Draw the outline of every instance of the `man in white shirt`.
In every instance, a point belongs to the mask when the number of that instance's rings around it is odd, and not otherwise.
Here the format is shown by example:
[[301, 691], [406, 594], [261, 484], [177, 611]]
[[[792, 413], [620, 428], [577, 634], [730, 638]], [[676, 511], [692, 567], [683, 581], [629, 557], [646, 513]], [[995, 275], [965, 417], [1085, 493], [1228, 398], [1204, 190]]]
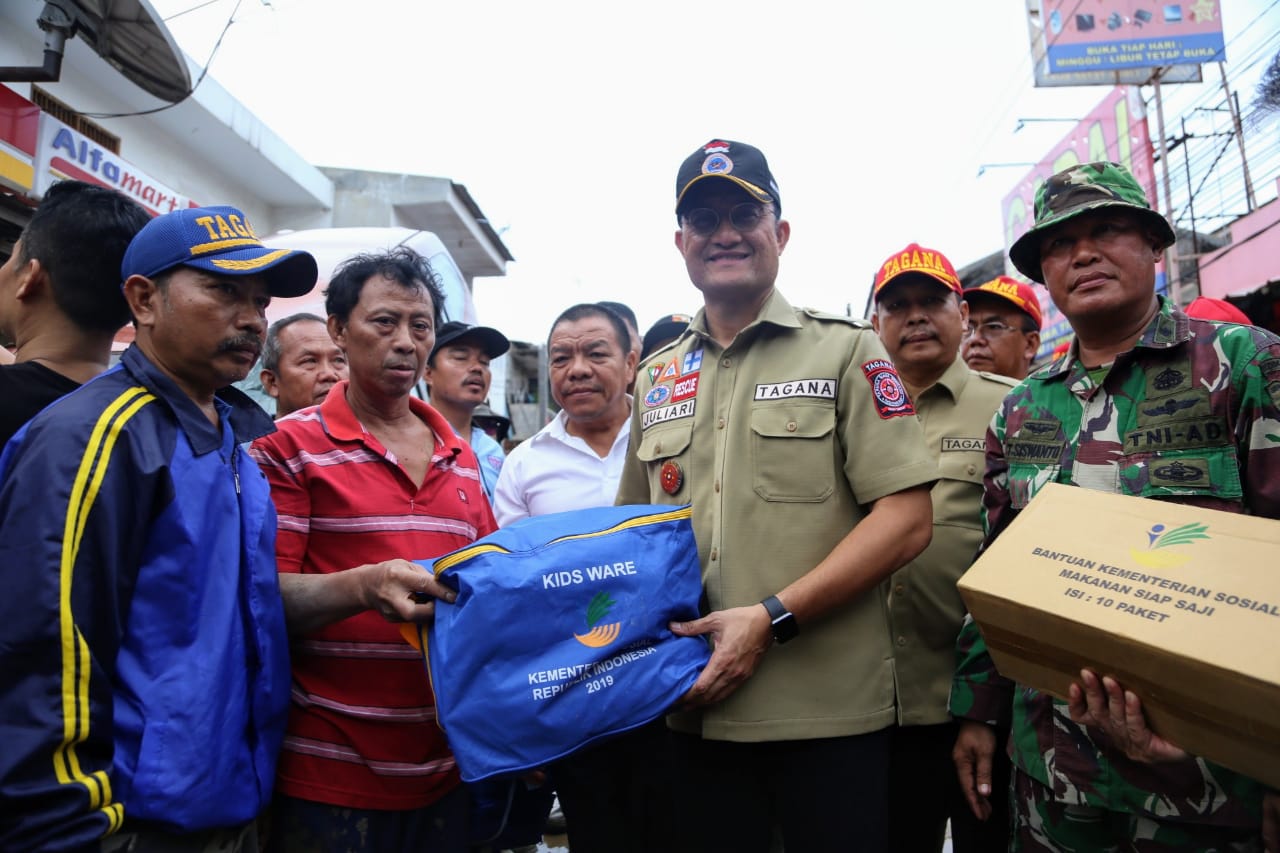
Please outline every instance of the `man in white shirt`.
[[613, 312], [596, 304], [578, 304], [564, 311], [554, 323], [547, 343], [551, 392], [561, 411], [543, 429], [508, 453], [495, 490], [494, 511], [500, 527], [530, 516], [613, 504], [629, 440], [628, 428], [632, 402], [625, 389], [636, 371], [636, 354], [629, 349], [629, 334], [624, 322]]
[[[495, 490], [494, 511], [500, 527], [524, 518], [565, 511], [613, 505], [628, 448], [632, 400], [626, 389], [635, 375], [637, 360], [626, 324], [616, 312], [597, 304], [578, 304], [566, 310], [554, 321], [547, 345], [551, 392], [561, 410], [547, 426], [508, 453]], [[639, 853], [669, 842], [671, 809], [667, 801], [666, 726], [662, 718], [603, 744], [590, 746], [550, 766], [551, 775], [567, 825], [569, 845], [576, 853]]]

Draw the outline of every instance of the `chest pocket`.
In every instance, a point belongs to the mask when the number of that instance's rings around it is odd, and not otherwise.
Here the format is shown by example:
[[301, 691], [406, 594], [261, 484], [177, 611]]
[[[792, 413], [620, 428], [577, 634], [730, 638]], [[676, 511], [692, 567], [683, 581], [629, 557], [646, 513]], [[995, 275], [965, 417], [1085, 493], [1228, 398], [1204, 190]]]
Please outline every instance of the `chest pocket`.
[[1201, 496], [1216, 498], [1238, 503], [1243, 495], [1238, 461], [1234, 446], [1226, 446], [1136, 453], [1128, 454], [1122, 458], [1119, 471], [1120, 491], [1125, 494], [1142, 497]]
[[938, 466], [940, 478], [935, 484], [932, 491], [934, 523], [981, 529], [980, 509], [982, 496], [982, 483], [985, 467], [985, 455], [983, 451], [967, 450], [963, 451], [945, 451], [940, 454]]
[[837, 467], [834, 444], [835, 410], [831, 404], [790, 404], [752, 408], [750, 417], [753, 490], [764, 500], [779, 502], [821, 502], [833, 493]]
[[1060, 422], [1052, 418], [1026, 420], [1013, 436], [1006, 437], [1004, 450], [1007, 463], [1007, 485], [1012, 507], [1024, 508], [1045, 484], [1059, 481], [1062, 458], [1066, 445], [1065, 437]]

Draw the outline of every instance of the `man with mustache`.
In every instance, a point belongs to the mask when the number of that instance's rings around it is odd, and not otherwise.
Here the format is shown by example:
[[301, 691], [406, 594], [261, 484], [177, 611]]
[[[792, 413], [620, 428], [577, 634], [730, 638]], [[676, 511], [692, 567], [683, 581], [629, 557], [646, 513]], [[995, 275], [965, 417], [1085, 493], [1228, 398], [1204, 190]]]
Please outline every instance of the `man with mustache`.
[[986, 371], [1019, 380], [1026, 377], [1041, 345], [1042, 314], [1038, 299], [1031, 285], [1008, 276], [1001, 276], [965, 290], [964, 298], [969, 310], [969, 318], [962, 346], [962, 357], [972, 370]]
[[300, 296], [316, 284], [317, 264], [308, 253], [264, 248], [241, 210], [220, 206], [179, 210], [153, 219], [136, 234], [122, 258], [123, 290], [138, 333], [118, 365], [50, 406], [19, 431], [0, 458], [0, 567], [6, 591], [0, 602], [0, 709], [6, 732], [0, 762], [0, 848], [8, 850], [256, 850], [255, 819], [267, 804], [283, 734], [289, 689], [288, 641], [275, 566], [276, 519], [266, 482], [241, 445], [274, 430], [271, 420], [249, 398], [229, 385], [244, 378], [258, 358], [266, 328], [265, 310], [272, 296]]
[[404, 642], [396, 623], [431, 619], [434, 599], [454, 596], [411, 560], [431, 559], [467, 545], [496, 529], [473, 451], [439, 412], [412, 395], [435, 342], [444, 296], [427, 261], [405, 246], [382, 253], [356, 255], [337, 268], [325, 293], [329, 335], [347, 355], [349, 378], [336, 384], [321, 404], [278, 421], [278, 432], [255, 442], [251, 452], [265, 473], [279, 516], [276, 555], [287, 626], [292, 640], [293, 687], [287, 734], [280, 760], [269, 844], [277, 850], [466, 851], [467, 798], [445, 736], [435, 720], [434, 702], [419, 653]]
[[502, 333], [492, 328], [472, 325], [459, 321], [449, 321], [439, 328], [424, 374], [431, 405], [446, 418], [457, 434], [466, 440], [477, 456], [485, 492], [491, 502], [505, 457], [501, 445], [473, 421], [473, 414], [488, 398], [491, 380], [490, 362], [508, 351], [510, 343]]
[[893, 574], [888, 586], [890, 633], [894, 647], [897, 724], [890, 729], [889, 848], [897, 853], [939, 853], [949, 818], [956, 853], [1006, 849], [1008, 832], [1003, 810], [981, 823], [968, 810], [952, 771], [951, 754], [957, 728], [946, 707], [955, 661], [954, 644], [966, 611], [954, 584], [970, 564], [982, 536], [981, 511], [984, 436], [991, 417], [1014, 382], [1001, 376], [971, 371], [958, 354], [969, 315], [955, 268], [942, 253], [913, 243], [884, 260], [873, 283], [875, 310], [871, 320], [906, 388], [925, 433], [928, 450], [941, 475], [931, 491], [934, 536], [926, 551]]
[[[1034, 225], [1010, 247], [1010, 260], [1025, 277], [1046, 284], [1051, 299], [1070, 323], [1075, 337], [1065, 355], [1027, 377], [1003, 401], [987, 433], [984, 506], [985, 549], [1047, 482], [1280, 519], [1280, 338], [1256, 327], [1191, 318], [1156, 290], [1156, 265], [1176, 237], [1166, 218], [1150, 208], [1144, 190], [1127, 169], [1113, 162], [1076, 165], [1050, 177], [1036, 192]], [[999, 676], [975, 622], [967, 618], [958, 640], [958, 662], [949, 707], [962, 721], [954, 752], [960, 783], [974, 813], [981, 817], [1004, 792], [992, 786], [988, 767], [999, 744], [993, 726], [1013, 724], [1008, 746], [1013, 765], [1013, 850], [1246, 851], [1262, 848], [1280, 853], [1280, 796], [1252, 780], [1184, 751], [1148, 729], [1141, 699], [1106, 674], [1084, 670], [1065, 702]], [[1146, 437], [1167, 431], [1176, 438], [1156, 444]]]
[[347, 376], [347, 357], [330, 337], [324, 319], [309, 313], [297, 313], [279, 320], [269, 326], [262, 357], [260, 379], [264, 392], [276, 400], [275, 418], [279, 419], [295, 411], [321, 403], [332, 387]]

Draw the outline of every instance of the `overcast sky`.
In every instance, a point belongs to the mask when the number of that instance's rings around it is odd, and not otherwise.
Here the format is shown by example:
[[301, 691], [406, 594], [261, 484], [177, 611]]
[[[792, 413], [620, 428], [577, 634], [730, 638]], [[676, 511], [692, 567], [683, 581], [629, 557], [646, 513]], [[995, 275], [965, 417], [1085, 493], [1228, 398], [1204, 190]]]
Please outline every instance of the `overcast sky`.
[[[694, 311], [701, 302], [673, 245], [675, 173], [682, 159], [714, 136], [749, 142], [764, 150], [780, 186], [784, 216], [792, 223], [792, 239], [782, 259], [779, 287], [792, 303], [860, 315], [875, 268], [912, 240], [940, 250], [960, 267], [1001, 248], [1000, 200], [1026, 168], [990, 168], [978, 178], [979, 164], [1037, 161], [1071, 126], [1036, 122], [1014, 134], [1016, 117], [1080, 117], [1102, 99], [1106, 88], [1033, 88], [1022, 2], [811, 3], [804, 0], [729, 3], [469, 2], [434, 3], [381, 0], [242, 0], [209, 73], [309, 162], [325, 166], [443, 176], [465, 185], [516, 258], [505, 277], [477, 279], [474, 291], [481, 320], [520, 340], [542, 340], [553, 317], [573, 302], [613, 298], [633, 305], [643, 329], [665, 311]], [[206, 59], [238, 0], [151, 0], [182, 48], [200, 65]], [[1229, 59], [1233, 30], [1276, 8], [1276, 0], [1224, 0]]]

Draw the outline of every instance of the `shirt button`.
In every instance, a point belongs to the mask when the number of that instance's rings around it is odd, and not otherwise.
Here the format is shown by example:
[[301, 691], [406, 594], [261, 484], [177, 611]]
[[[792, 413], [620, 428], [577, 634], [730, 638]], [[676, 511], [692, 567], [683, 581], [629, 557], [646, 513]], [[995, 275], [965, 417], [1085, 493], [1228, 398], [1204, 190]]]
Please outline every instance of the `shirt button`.
[[895, 586], [894, 591], [896, 595], [903, 595], [905, 592], [905, 588], [903, 584], [899, 584]]
[[718, 549], [713, 548], [710, 553], [710, 560], [714, 561], [718, 559]]
[[786, 429], [790, 432], [795, 432], [797, 429], [797, 425], [795, 421], [791, 421], [786, 424]]
[[975, 465], [971, 464], [967, 466], [967, 471], [970, 475], [975, 474], [977, 469]]
[[727, 368], [731, 367], [732, 362], [730, 358], [726, 357], [721, 360], [721, 366]]
[[897, 645], [900, 647], [905, 647], [907, 643], [905, 636], [899, 636], [897, 639]]
[[717, 426], [720, 429], [724, 429], [726, 425], [726, 420], [723, 417], [719, 418], [718, 417]]
[[654, 452], [657, 454], [660, 454], [662, 450], [662, 446], [661, 441], [655, 444]]
[[714, 491], [717, 493], [721, 492], [720, 491], [720, 483], [718, 479], [714, 482]]

